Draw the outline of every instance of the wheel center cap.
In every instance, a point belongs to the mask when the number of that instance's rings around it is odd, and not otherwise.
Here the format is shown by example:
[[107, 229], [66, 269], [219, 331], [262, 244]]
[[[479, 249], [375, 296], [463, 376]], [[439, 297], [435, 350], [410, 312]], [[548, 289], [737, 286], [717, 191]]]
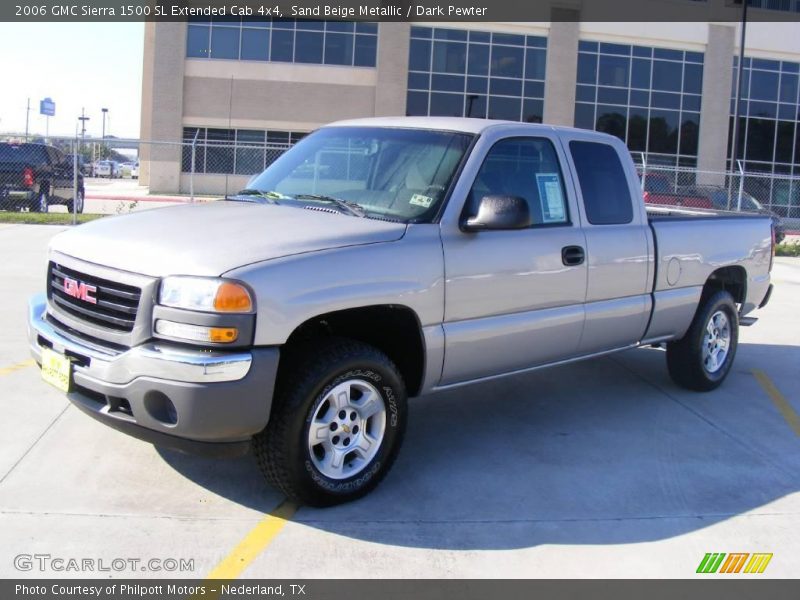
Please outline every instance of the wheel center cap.
[[345, 433], [350, 433], [350, 428], [348, 425], [344, 424], [343, 426], [342, 424], [342, 428]]

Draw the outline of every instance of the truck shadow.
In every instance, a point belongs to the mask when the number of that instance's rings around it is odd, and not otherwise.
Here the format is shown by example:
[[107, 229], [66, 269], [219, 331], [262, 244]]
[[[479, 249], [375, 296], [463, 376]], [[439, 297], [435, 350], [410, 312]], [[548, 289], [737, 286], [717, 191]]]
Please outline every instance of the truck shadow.
[[[390, 475], [374, 492], [354, 503], [324, 510], [301, 508], [293, 520], [327, 532], [376, 543], [436, 549], [511, 549], [546, 544], [618, 544], [665, 539], [696, 530], [766, 505], [800, 489], [800, 442], [752, 374], [753, 368], [766, 371], [788, 399], [797, 397], [798, 385], [789, 374], [791, 366], [800, 364], [800, 348], [742, 343], [735, 367], [725, 385], [710, 394], [698, 394], [682, 390], [669, 381], [661, 349], [640, 349], [605, 358], [542, 371], [412, 400], [408, 431], [402, 451]], [[281, 499], [262, 482], [252, 457], [234, 461], [211, 461], [160, 450], [165, 461], [187, 478], [233, 501], [268, 513]]]

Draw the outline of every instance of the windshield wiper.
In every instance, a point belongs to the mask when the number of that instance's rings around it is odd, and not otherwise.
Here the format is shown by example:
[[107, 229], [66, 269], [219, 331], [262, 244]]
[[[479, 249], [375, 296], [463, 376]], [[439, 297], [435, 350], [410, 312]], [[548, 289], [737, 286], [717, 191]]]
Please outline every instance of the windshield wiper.
[[330, 196], [315, 194], [299, 194], [294, 196], [295, 199], [308, 200], [323, 202], [334, 204], [341, 209], [349, 214], [359, 217], [365, 217], [367, 212], [357, 203], [340, 199]]
[[283, 199], [287, 199], [290, 197], [275, 191], [266, 191], [250, 188], [246, 188], [236, 193], [234, 197], [226, 197], [226, 200], [236, 200], [236, 197], [255, 196], [263, 199], [272, 204], [280, 204], [279, 200]]

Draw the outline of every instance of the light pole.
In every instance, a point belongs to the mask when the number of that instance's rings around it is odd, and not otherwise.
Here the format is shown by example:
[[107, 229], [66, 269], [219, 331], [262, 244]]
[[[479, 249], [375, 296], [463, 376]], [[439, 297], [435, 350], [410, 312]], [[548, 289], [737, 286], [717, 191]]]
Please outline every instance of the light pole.
[[29, 127], [30, 105], [30, 98], [27, 99], [26, 116], [25, 135], [25, 139], [26, 143], [28, 141], [29, 131]]
[[90, 120], [90, 117], [85, 116], [85, 110], [86, 109], [82, 108], [82, 112], [80, 117], [78, 117], [78, 120], [81, 121], [81, 135], [83, 141], [85, 139], [86, 125], [86, 121]]
[[82, 106], [82, 112], [80, 117], [78, 117], [78, 120], [81, 121], [81, 151], [83, 151], [85, 144], [86, 121], [90, 120], [90, 117], [85, 116], [85, 110]]
[[106, 139], [105, 138], [105, 133], [106, 117], [109, 109], [107, 108], [101, 108], [102, 116], [102, 140]]
[[[746, 38], [747, 16], [747, 9], [749, 0], [743, 0], [740, 37], [735, 100], [734, 118], [731, 135], [732, 135], [731, 146], [730, 171], [734, 171], [734, 166], [737, 162], [739, 147], [739, 133], [740, 105], [743, 85], [744, 59]], [[740, 210], [741, 199], [742, 177], [740, 173], [740, 191], [737, 203]], [[732, 193], [729, 190], [728, 197], [728, 209], [731, 209], [731, 197]], [[743, 160], [746, 153], [743, 149]]]

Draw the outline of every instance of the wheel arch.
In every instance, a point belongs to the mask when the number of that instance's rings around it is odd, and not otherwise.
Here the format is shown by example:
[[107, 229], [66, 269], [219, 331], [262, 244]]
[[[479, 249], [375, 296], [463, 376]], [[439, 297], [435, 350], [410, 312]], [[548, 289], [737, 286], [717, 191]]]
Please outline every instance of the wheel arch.
[[702, 295], [702, 300], [719, 291], [726, 291], [731, 294], [735, 302], [741, 305], [745, 304], [747, 293], [747, 273], [744, 267], [736, 265], [717, 269], [710, 274], [704, 285]]
[[320, 338], [334, 337], [342, 337], [361, 341], [377, 348], [387, 355], [398, 368], [406, 386], [409, 397], [417, 395], [421, 389], [425, 371], [425, 344], [420, 320], [415, 311], [407, 306], [395, 304], [380, 304], [340, 310], [318, 315], [308, 319], [293, 330], [282, 348], [282, 354], [290, 355], [294, 349]]

